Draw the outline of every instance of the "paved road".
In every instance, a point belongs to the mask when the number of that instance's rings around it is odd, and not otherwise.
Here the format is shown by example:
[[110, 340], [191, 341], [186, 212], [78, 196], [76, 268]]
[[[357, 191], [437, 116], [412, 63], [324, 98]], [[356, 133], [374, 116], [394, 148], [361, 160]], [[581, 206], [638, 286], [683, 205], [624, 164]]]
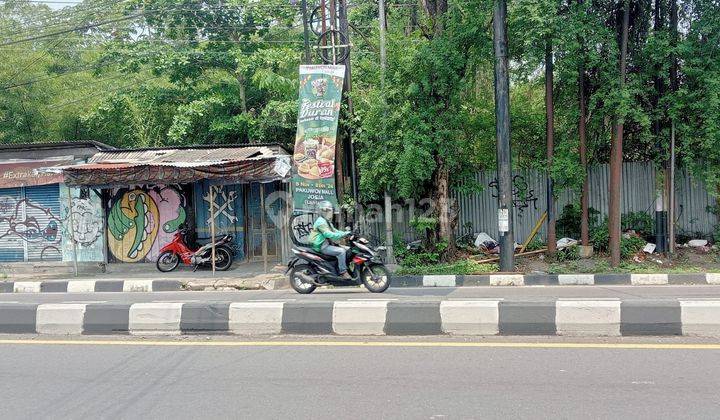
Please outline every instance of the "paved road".
[[372, 294], [359, 287], [352, 288], [320, 289], [310, 295], [301, 295], [291, 290], [243, 291], [201, 291], [197, 292], [183, 291], [179, 292], [127, 293], [6, 293], [0, 294], [0, 302], [54, 303], [69, 302], [109, 302], [128, 303], [161, 301], [184, 302], [231, 302], [262, 300], [308, 301], [329, 301], [359, 299], [427, 300], [500, 298], [516, 300], [553, 300], [561, 298], [621, 299], [625, 300], [640, 299], [693, 298], [720, 299], [720, 286], [692, 285], [690, 286], [562, 286], [482, 287], [392, 288], [382, 294]]
[[711, 349], [534, 348], [515, 342], [518, 347], [444, 347], [436, 342], [426, 347], [396, 346], [376, 346], [388, 339], [367, 338], [374, 346], [317, 346], [286, 342], [236, 346], [237, 342], [200, 341], [204, 346], [186, 344], [175, 346], [145, 344], [131, 347], [124, 340], [101, 343], [86, 342], [82, 345], [20, 344], [0, 343], [0, 376], [0, 418], [242, 418], [341, 419], [408, 418], [416, 419], [465, 418], [717, 418], [720, 411], [717, 389], [720, 385], [720, 350]]

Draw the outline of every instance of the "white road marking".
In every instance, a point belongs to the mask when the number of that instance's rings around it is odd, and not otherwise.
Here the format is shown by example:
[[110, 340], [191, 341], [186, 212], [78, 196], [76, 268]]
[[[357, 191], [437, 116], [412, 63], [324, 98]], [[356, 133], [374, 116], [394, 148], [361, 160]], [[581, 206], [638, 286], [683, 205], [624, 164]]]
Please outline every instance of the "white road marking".
[[397, 298], [356, 298], [354, 299], [350, 298], [352, 299], [347, 299], [347, 301], [396, 301], [399, 299]]
[[86, 304], [92, 304], [107, 303], [107, 301], [64, 301], [61, 303], [75, 304], [73, 303]]
[[250, 299], [247, 301], [256, 302], [281, 302], [296, 301], [296, 299], [292, 298], [288, 299]]

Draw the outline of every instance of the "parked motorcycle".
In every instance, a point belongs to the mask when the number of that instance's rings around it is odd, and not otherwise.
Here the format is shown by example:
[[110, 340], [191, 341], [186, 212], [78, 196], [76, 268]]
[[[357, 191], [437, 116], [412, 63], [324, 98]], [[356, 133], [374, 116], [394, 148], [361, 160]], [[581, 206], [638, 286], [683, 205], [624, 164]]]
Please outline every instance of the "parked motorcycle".
[[348, 239], [349, 249], [346, 253], [348, 272], [352, 278], [348, 280], [342, 277], [339, 272], [336, 257], [325, 255], [314, 250], [310, 247], [296, 245], [291, 251], [296, 255], [290, 260], [285, 274], [288, 275], [289, 281], [294, 290], [302, 294], [312, 293], [318, 286], [356, 286], [362, 284], [371, 292], [378, 293], [384, 292], [391, 284], [390, 272], [385, 266], [379, 253], [384, 247], [372, 248], [367, 239], [353, 234]]
[[[188, 230], [182, 229], [176, 232], [171, 242], [162, 247], [161, 252], [156, 263], [157, 269], [162, 272], [169, 272], [175, 270], [181, 261], [186, 265], [191, 265], [194, 271], [200, 266], [212, 266], [212, 243], [208, 242], [194, 251], [187, 246], [184, 239]], [[223, 271], [228, 270], [232, 264], [235, 251], [232, 243], [234, 237], [230, 234], [216, 237], [215, 242], [215, 266], [216, 270]]]

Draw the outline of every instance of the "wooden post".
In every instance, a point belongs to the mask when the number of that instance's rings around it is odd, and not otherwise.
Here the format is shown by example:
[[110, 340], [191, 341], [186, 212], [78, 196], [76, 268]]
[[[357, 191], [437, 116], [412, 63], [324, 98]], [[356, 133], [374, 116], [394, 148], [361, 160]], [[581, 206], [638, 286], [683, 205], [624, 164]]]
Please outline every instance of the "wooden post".
[[73, 260], [74, 276], [77, 278], [78, 274], [77, 245], [74, 236], [74, 230], [72, 212], [72, 191], [70, 187], [66, 186], [68, 193], [68, 230], [69, 238], [72, 243], [73, 251]]
[[214, 190], [214, 185], [209, 185], [210, 189], [209, 193], [210, 197], [210, 208], [211, 230], [211, 257], [212, 273], [215, 277], [216, 266], [215, 261], [215, 216], [214, 207], [215, 203]]
[[262, 241], [261, 239], [264, 272], [267, 274], [268, 270], [267, 240], [266, 223], [264, 200], [265, 191], [264, 184], [260, 182], [260, 205], [261, 227], [261, 231]]

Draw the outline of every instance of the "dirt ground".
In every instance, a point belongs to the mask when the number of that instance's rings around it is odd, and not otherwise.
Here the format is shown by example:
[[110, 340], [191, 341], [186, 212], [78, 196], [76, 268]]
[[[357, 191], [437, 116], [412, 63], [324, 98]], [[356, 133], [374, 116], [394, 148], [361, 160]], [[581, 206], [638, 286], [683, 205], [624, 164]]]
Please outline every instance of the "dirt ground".
[[564, 261], [560, 258], [554, 259], [541, 255], [518, 257], [517, 261], [518, 271], [526, 273], [555, 273], [559, 274], [570, 273], [643, 272], [673, 273], [692, 272], [720, 272], [720, 253], [717, 249], [707, 252], [693, 248], [679, 248], [673, 257], [657, 254], [646, 254], [640, 253], [632, 258], [625, 259], [618, 268], [611, 268], [609, 256], [605, 255], [595, 255], [590, 258]]

